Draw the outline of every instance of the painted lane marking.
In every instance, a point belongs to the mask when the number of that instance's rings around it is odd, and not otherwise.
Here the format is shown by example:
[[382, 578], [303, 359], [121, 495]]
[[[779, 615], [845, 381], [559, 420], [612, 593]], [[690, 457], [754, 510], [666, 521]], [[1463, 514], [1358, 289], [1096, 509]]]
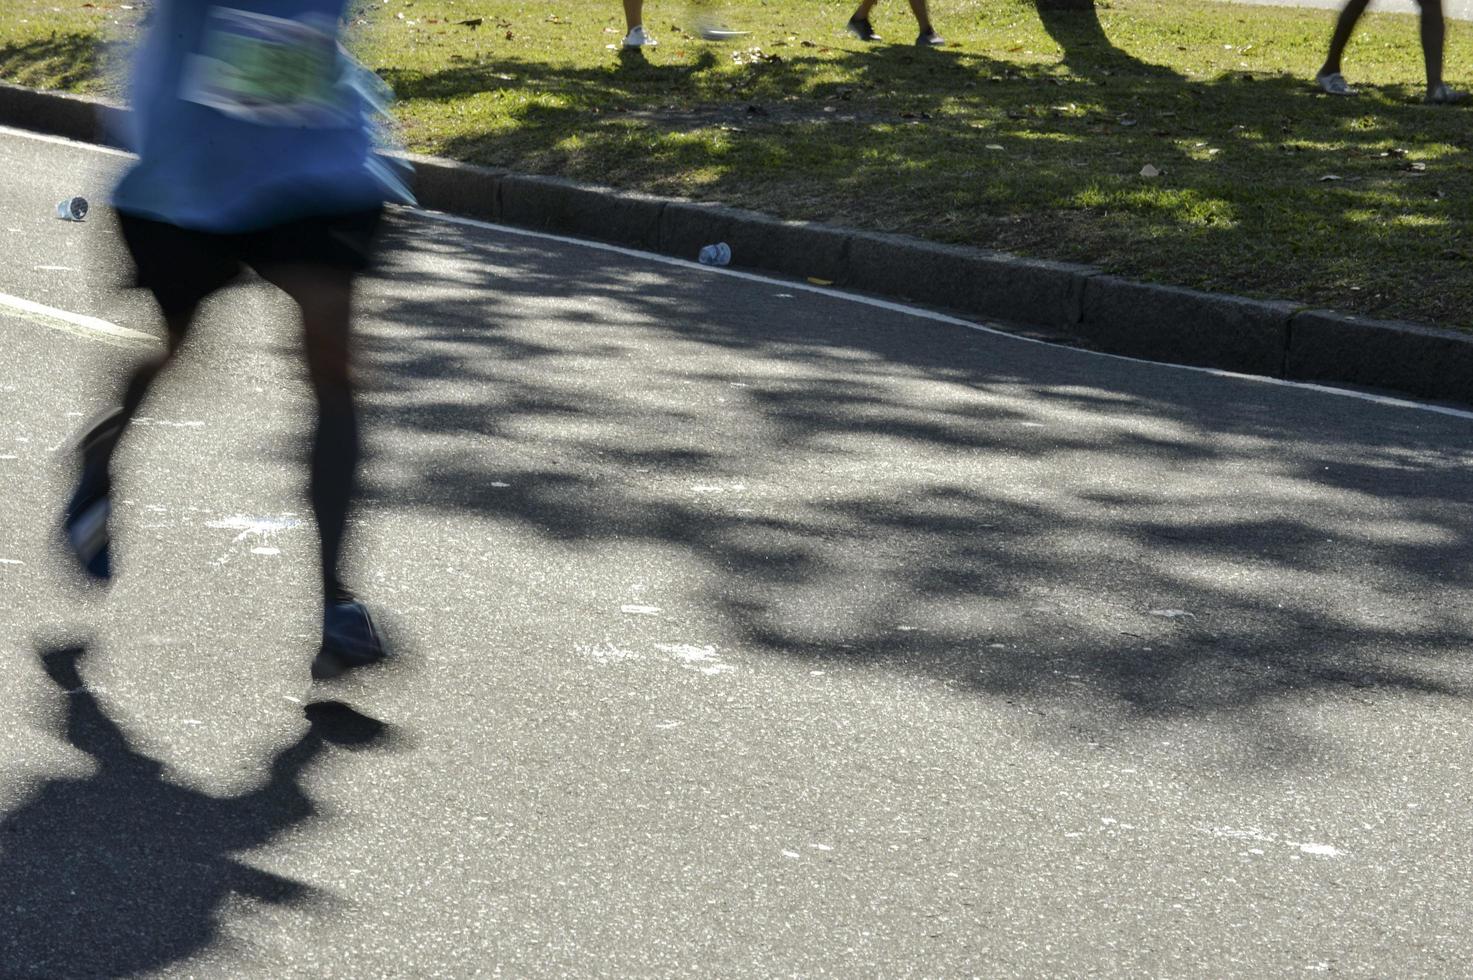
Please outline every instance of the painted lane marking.
[[0, 308], [5, 308], [23, 318], [76, 336], [121, 346], [143, 345], [162, 346], [162, 341], [155, 336], [128, 328], [97, 318], [73, 313], [0, 292]]

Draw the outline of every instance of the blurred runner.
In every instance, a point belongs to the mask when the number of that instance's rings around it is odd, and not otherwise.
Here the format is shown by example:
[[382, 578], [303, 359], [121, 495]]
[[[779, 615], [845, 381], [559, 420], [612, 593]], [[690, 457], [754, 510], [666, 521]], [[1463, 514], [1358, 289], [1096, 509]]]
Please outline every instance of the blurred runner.
[[96, 580], [110, 580], [111, 463], [116, 447], [159, 373], [178, 351], [202, 301], [250, 267], [289, 296], [301, 310], [306, 365], [318, 408], [310, 456], [310, 499], [319, 532], [324, 611], [322, 643], [311, 672], [321, 678], [383, 658], [385, 652], [371, 617], [340, 578], [341, 552], [360, 449], [350, 373], [350, 320], [353, 277], [365, 268], [385, 201], [413, 202], [399, 174], [377, 150], [373, 122], [387, 89], [352, 60], [339, 45], [340, 20], [346, 0], [230, 0], [228, 7], [194, 0], [158, 0], [133, 63], [127, 141], [139, 158], [116, 187], [113, 200], [136, 271], [136, 282], [156, 298], [168, 332], [167, 353], [138, 365], [124, 383], [119, 405], [90, 427], [79, 443], [78, 484], [64, 514], [65, 537], [84, 570]]

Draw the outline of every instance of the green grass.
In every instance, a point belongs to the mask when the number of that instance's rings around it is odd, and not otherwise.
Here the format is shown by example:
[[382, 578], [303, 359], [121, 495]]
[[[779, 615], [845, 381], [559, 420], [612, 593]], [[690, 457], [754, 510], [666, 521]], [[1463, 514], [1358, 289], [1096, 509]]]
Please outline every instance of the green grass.
[[[1364, 95], [1340, 100], [1317, 96], [1307, 82], [1323, 56], [1332, 14], [1183, 0], [1109, 0], [1093, 16], [1054, 14], [1046, 24], [1028, 0], [933, 0], [933, 16], [952, 45], [934, 52], [910, 48], [914, 25], [900, 0], [876, 8], [876, 28], [899, 43], [868, 47], [840, 33], [851, 2], [731, 0], [725, 13], [752, 36], [727, 45], [705, 44], [682, 31], [684, 4], [648, 0], [647, 24], [663, 43], [643, 56], [609, 49], [623, 34], [619, 6], [611, 0], [392, 0], [354, 5], [351, 45], [398, 93], [404, 140], [414, 150], [480, 163], [729, 203], [779, 214], [1095, 264], [1133, 277], [1473, 328], [1473, 110], [1420, 106], [1421, 63], [1414, 17], [1372, 15], [1357, 30], [1345, 67]], [[98, 91], [116, 87], [98, 44], [127, 34], [133, 12], [10, 0], [0, 14], [0, 78], [32, 85]], [[1450, 82], [1468, 84], [1473, 25], [1452, 24], [1447, 58]], [[482, 17], [479, 29], [453, 22]], [[1163, 175], [1140, 176], [1148, 163]]]

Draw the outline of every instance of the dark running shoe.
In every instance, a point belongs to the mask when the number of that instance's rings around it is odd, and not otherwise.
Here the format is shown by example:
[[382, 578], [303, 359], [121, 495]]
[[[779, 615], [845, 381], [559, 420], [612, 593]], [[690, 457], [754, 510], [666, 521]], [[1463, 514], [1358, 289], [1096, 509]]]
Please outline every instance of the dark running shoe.
[[946, 42], [942, 37], [933, 30], [928, 30], [920, 33], [917, 38], [915, 45], [923, 48], [944, 46]]
[[366, 607], [356, 600], [332, 602], [325, 608], [322, 645], [312, 664], [311, 671], [313, 679], [329, 679], [351, 669], [367, 666], [383, 660], [386, 656], [381, 640]]
[[862, 41], [872, 42], [881, 40], [880, 36], [876, 34], [867, 18], [851, 17], [846, 25], [846, 30]]
[[80, 486], [67, 508], [63, 521], [63, 531], [67, 545], [83, 571], [93, 579], [104, 582], [111, 580], [110, 537], [109, 525], [110, 513], [110, 501], [106, 490], [99, 493]]
[[79, 474], [77, 486], [64, 512], [62, 523], [63, 534], [67, 546], [84, 572], [95, 580], [109, 581], [112, 575], [110, 552], [110, 481], [107, 471], [107, 461], [122, 430], [122, 413], [115, 411], [106, 415], [89, 429], [77, 448]]

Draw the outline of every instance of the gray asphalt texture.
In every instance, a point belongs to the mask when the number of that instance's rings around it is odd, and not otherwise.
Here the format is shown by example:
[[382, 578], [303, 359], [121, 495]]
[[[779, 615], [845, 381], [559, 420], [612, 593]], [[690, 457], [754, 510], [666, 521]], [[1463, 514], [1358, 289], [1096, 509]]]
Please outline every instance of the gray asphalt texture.
[[[360, 291], [359, 363], [368, 450], [349, 575], [395, 630], [396, 664], [328, 685], [309, 682], [319, 602], [302, 461], [311, 409], [290, 309], [258, 280], [218, 296], [119, 456], [116, 585], [104, 595], [81, 588], [52, 542], [68, 478], [68, 443], [142, 345], [1, 307], [0, 517], [0, 976], [1046, 976], [1469, 975], [1471, 897], [1469, 419], [1028, 343], [802, 289], [399, 212], [389, 224], [381, 266]], [[126, 269], [104, 200], [119, 158], [0, 132], [0, 292], [157, 334], [148, 303], [116, 288]], [[98, 205], [84, 224], [56, 220], [54, 202], [80, 192]]]

